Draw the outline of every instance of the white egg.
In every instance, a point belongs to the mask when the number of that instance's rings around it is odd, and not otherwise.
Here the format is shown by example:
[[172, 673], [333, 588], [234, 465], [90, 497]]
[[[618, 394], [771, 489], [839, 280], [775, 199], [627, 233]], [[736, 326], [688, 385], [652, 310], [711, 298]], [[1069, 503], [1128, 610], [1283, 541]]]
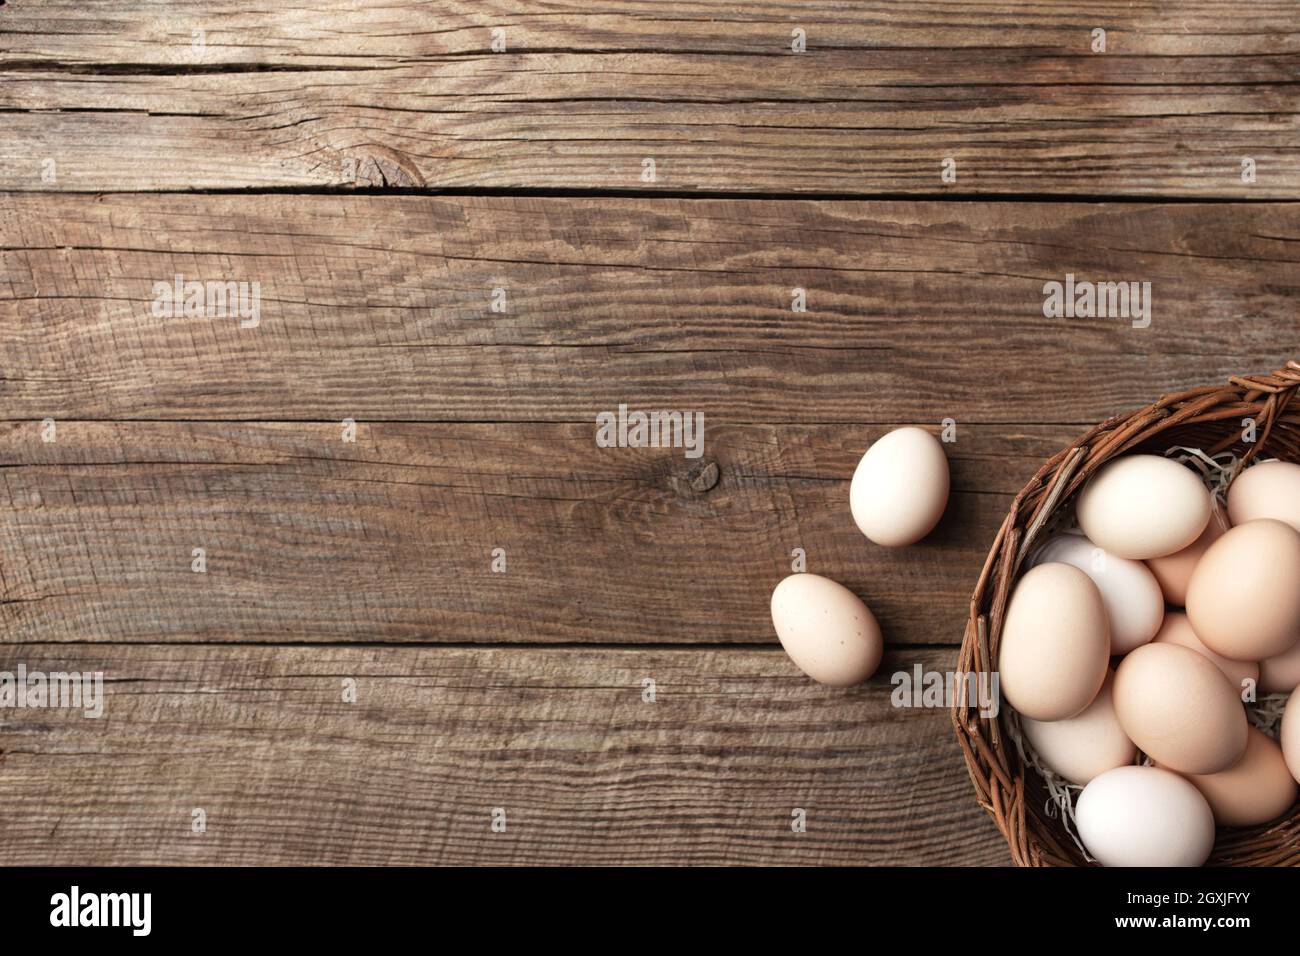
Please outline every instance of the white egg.
[[1042, 722], [1021, 715], [1021, 727], [1037, 755], [1047, 766], [1070, 782], [1082, 786], [1107, 770], [1135, 763], [1138, 750], [1123, 731], [1113, 706], [1113, 674], [1108, 673], [1104, 684], [1091, 704], [1077, 716], [1056, 721]]
[[1123, 766], [1098, 775], [1083, 790], [1076, 803], [1075, 815], [1079, 836], [1091, 856], [1107, 867], [1197, 867], [1205, 862], [1214, 847], [1215, 821], [1209, 804], [1197, 788], [1181, 776], [1167, 770], [1146, 766]]
[[949, 491], [949, 472], [947, 460], [939, 441], [928, 432], [918, 427], [903, 427], [890, 432], [876, 441], [863, 456], [856, 468], [850, 486], [850, 507], [855, 522], [864, 535], [877, 544], [890, 547], [909, 545], [926, 536], [940, 520], [947, 503]]
[[1035, 554], [1034, 563], [1059, 562], [1073, 566], [1087, 574], [1097, 586], [1102, 597], [1110, 627], [1110, 655], [1122, 655], [1151, 640], [1159, 630], [1164, 617], [1164, 599], [1160, 585], [1152, 571], [1144, 563], [1111, 555], [1082, 535], [1062, 534], [1051, 539]]
[[1211, 503], [1201, 478], [1189, 468], [1163, 457], [1151, 455], [1130, 455], [1110, 461], [1091, 477], [1079, 496], [1076, 509], [1079, 525], [1088, 538], [1114, 555], [1128, 559], [1143, 560], [1172, 554], [1192, 544], [1206, 528], [1211, 516]]

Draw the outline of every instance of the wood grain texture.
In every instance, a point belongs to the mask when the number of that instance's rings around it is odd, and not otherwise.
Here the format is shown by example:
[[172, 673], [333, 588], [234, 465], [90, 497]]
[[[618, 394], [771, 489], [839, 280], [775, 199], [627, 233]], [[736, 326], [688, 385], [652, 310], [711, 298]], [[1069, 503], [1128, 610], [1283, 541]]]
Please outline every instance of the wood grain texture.
[[[709, 2], [555, 2], [323, 3], [253, 10], [239, 4], [12, 0], [0, 10], [0, 188], [16, 190], [127, 190], [341, 186], [718, 190], [732, 192], [1141, 194], [1281, 198], [1300, 196], [1300, 118], [1294, 93], [1300, 74], [1300, 31], [1292, 3], [1208, 0], [1178, 5], [1017, 0], [993, 8], [941, 2], [818, 5], [778, 2], [723, 9]], [[1108, 29], [1107, 53], [1090, 52], [1092, 29]], [[808, 53], [790, 53], [791, 30], [807, 31]], [[944, 157], [958, 160], [957, 183], [939, 179]], [[1241, 159], [1257, 161], [1258, 181], [1242, 183]], [[494, 27], [505, 29], [506, 53], [490, 52]], [[656, 182], [642, 182], [642, 160], [656, 159]], [[41, 179], [47, 158], [58, 164], [56, 182]]]
[[[1174, 390], [1280, 364], [1294, 355], [1300, 327], [1300, 205], [855, 202], [334, 196], [111, 196], [98, 198], [0, 195], [0, 404], [7, 418], [588, 422], [617, 405], [702, 411], [708, 425], [739, 422], [1058, 422], [1089, 424]], [[1069, 273], [1081, 279], [1152, 282], [1153, 312], [1149, 329], [1122, 319], [1043, 318], [1043, 285]], [[236, 317], [155, 317], [153, 284], [179, 275], [201, 281], [260, 282], [261, 325], [243, 329]], [[807, 289], [808, 312], [791, 312], [793, 288]], [[507, 312], [490, 311], [494, 288], [506, 290]]]
[[[98, 721], [64, 709], [0, 711], [0, 864], [159, 864], [1005, 864], [1009, 855], [992, 824], [977, 807], [944, 710], [894, 709], [887, 673], [916, 664], [941, 671], [954, 665], [949, 652], [890, 658], [872, 683], [847, 691], [819, 687], [799, 676], [779, 651], [494, 650], [381, 648], [60, 647], [0, 647], [0, 669], [104, 671], [105, 710]], [[493, 807], [506, 809], [506, 833], [490, 832]], [[807, 833], [791, 832], [792, 809], [807, 810]], [[342, 703], [343, 679], [356, 679], [356, 704]], [[205, 810], [207, 833], [191, 833], [192, 811]], [[642, 702], [643, 679], [655, 680], [655, 703]]]
[[[1283, 364], [1300, 343], [1300, 24], [1291, 0], [962, 4], [547, 0], [329, 0], [293, 5], [191, 0], [12, 0], [0, 5], [0, 669], [105, 671], [106, 714], [0, 709], [0, 864], [1007, 864], [1007, 847], [976, 803], [945, 711], [892, 708], [892, 672], [953, 667], [968, 595], [1010, 499], [1042, 461], [1095, 421], [1169, 391]], [[847, 511], [848, 480], [861, 451], [891, 426], [957, 419], [951, 506], [938, 530], [918, 547], [884, 553], [857, 533]], [[861, 688], [834, 691], [802, 678], [775, 643], [767, 603], [795, 548], [874, 607], [890, 645], [880, 672]], [[705, 451], [596, 448], [594, 415], [620, 405], [704, 413]], [[1153, 283], [1154, 322], [1042, 317], [1043, 284], [1063, 277]], [[260, 325], [241, 329], [237, 315], [154, 316], [155, 282], [259, 282]], [[985, 202], [978, 197], [1262, 199], [1252, 203]], [[808, 53], [789, 52], [793, 28], [807, 30]], [[1106, 54], [1089, 52], [1093, 28], [1108, 30]], [[896, 194], [964, 201], [853, 201]], [[206, 548], [208, 573], [190, 571], [192, 548]], [[807, 809], [808, 832], [790, 832], [793, 808]], [[341, 419], [359, 421], [356, 443], [341, 441]], [[492, 808], [506, 809], [508, 831], [491, 833]], [[507, 573], [491, 573], [492, 548], [506, 550]], [[940, 181], [943, 158], [957, 160], [957, 183]], [[792, 289], [806, 289], [808, 312], [791, 312]], [[1258, 163], [1258, 182], [1241, 181], [1243, 156]], [[194, 808], [207, 812], [207, 833], [190, 832]], [[688, 199], [699, 191], [752, 199]]]
[[[964, 629], [964, 606], [1012, 496], [1044, 460], [1076, 436], [1070, 426], [968, 426], [949, 447], [954, 490], [945, 521], [923, 544], [896, 552], [874, 546], [855, 529], [848, 511], [848, 481], [863, 450], [891, 426], [719, 426], [707, 435], [705, 457], [692, 462], [673, 449], [596, 449], [591, 426], [366, 424], [349, 445], [337, 424], [62, 423], [53, 444], [42, 442], [40, 423], [0, 424], [0, 633], [5, 641], [317, 641], [775, 644], [768, 606], [771, 590], [791, 569], [791, 550], [804, 548], [809, 569], [838, 579], [868, 600], [893, 644], [957, 644]], [[195, 547], [206, 549], [207, 573], [190, 570]], [[506, 573], [491, 572], [493, 549], [506, 551]]]

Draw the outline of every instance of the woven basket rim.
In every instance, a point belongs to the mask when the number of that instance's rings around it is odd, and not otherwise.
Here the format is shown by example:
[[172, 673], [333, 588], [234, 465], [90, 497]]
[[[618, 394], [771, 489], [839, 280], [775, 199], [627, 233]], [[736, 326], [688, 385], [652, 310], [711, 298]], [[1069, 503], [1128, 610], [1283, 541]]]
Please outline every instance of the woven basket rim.
[[[1260, 454], [1300, 462], [1300, 361], [1293, 360], [1274, 372], [1233, 376], [1223, 385], [1207, 385], [1165, 395], [1151, 404], [1112, 417], [1091, 428], [1047, 460], [1018, 493], [996, 535], [973, 592], [957, 664], [958, 672], [979, 675], [993, 672], [1002, 623], [1011, 590], [1022, 565], [1050, 521], [1099, 467], [1115, 457], [1136, 450], [1153, 450], [1166, 435], [1166, 447], [1202, 437], [1209, 445], [1193, 445], [1212, 455], [1231, 450], [1238, 454], [1243, 467]], [[986, 718], [969, 702], [957, 694], [951, 708], [952, 725], [980, 804], [988, 812], [1007, 841], [1014, 863], [1024, 866], [1072, 866], [1089, 864], [1073, 839], [1045, 807], [1045, 786], [1035, 770], [1025, 767], [1001, 723], [1005, 713]], [[1261, 827], [1220, 829], [1210, 865], [1300, 866], [1300, 802], [1284, 818]], [[1256, 442], [1243, 442], [1239, 423], [1246, 418], [1255, 419]]]

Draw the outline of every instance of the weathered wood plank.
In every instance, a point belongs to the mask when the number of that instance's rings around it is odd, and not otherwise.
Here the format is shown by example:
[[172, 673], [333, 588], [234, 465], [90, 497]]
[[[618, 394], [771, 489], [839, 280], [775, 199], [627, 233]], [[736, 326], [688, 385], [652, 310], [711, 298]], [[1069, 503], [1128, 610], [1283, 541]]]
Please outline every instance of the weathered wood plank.
[[[1158, 4], [1010, 2], [995, 9], [947, 2], [849, 4], [822, 11], [792, 2], [729, 10], [705, 2], [584, 4], [334, 2], [256, 10], [211, 3], [54, 3], [13, 0], [0, 10], [0, 105], [7, 135], [0, 137], [0, 189], [128, 190], [366, 185], [800, 192], [1108, 193], [1283, 198], [1300, 196], [1300, 117], [1293, 92], [1300, 75], [1300, 32], [1292, 4], [1202, 0], [1171, 10]], [[808, 52], [791, 53], [791, 30], [807, 31]], [[1095, 28], [1109, 30], [1105, 54], [1090, 50]], [[1242, 182], [1242, 157], [1257, 162], [1257, 182]], [[957, 183], [941, 181], [941, 162], [957, 160]], [[492, 29], [503, 28], [507, 52], [491, 53]], [[656, 160], [655, 182], [641, 180], [645, 158]], [[47, 159], [57, 165], [56, 181], [42, 179]]]
[[[1298, 342], [1300, 204], [984, 204], [336, 196], [109, 196], [100, 198], [8, 195], [0, 198], [0, 406], [6, 418], [508, 421], [586, 421], [619, 405], [700, 411], [711, 422], [1043, 421], [1088, 424], [1171, 390], [1285, 363]], [[1150, 281], [1153, 306], [1149, 329], [1122, 318], [1043, 318], [1043, 284], [1069, 275], [1092, 281]], [[237, 315], [156, 317], [154, 287], [179, 275], [196, 281], [260, 283], [259, 326], [245, 329]], [[794, 288], [806, 289], [808, 312], [791, 311]], [[505, 312], [492, 312], [493, 289], [504, 289]]]
[[[1043, 461], [1075, 436], [1073, 427], [960, 426], [949, 451], [955, 492], [945, 521], [922, 545], [900, 551], [876, 548], [857, 531], [848, 512], [848, 483], [859, 455], [890, 426], [718, 426], [707, 433], [703, 457], [693, 462], [674, 449], [597, 449], [593, 426], [362, 424], [353, 443], [345, 443], [338, 424], [60, 423], [48, 444], [40, 422], [0, 424], [0, 633], [5, 641], [352, 641], [628, 643], [775, 643], [768, 610], [770, 591], [791, 568], [792, 549], [804, 548], [809, 569], [838, 579], [869, 601], [892, 644], [956, 644], [964, 630], [964, 606], [1012, 496]], [[205, 548], [206, 572], [191, 571], [193, 548]], [[505, 551], [505, 573], [491, 571], [495, 548]]]
[[[67, 66], [121, 63], [171, 65], [355, 66], [360, 57], [391, 65], [443, 55], [488, 53], [494, 27], [506, 30], [507, 50], [632, 53], [681, 48], [700, 53], [763, 54], [788, 51], [792, 28], [805, 27], [810, 52], [853, 50], [887, 53], [893, 48], [925, 48], [935, 51], [974, 49], [1001, 55], [1022, 51], [1085, 52], [1078, 39], [1099, 25], [1120, 42], [1109, 49], [1132, 56], [1227, 55], [1257, 53], [1262, 45], [1277, 55], [1300, 50], [1293, 9], [1286, 0], [1266, 0], [1241, 7], [1218, 0], [1187, 0], [1175, 14], [1158, 5], [1109, 0], [1081, 0], [1066, 7], [1037, 0], [1008, 0], [992, 8], [941, 0], [918, 0], [902, 5], [873, 2], [811, 5], [790, 0], [767, 0], [727, 9], [707, 0], [612, 0], [596, 8], [583, 0], [549, 0], [545, 5], [518, 0], [439, 0], [435, 2], [356, 0], [258, 8], [241, 2], [120, 0], [8, 0], [0, 31], [6, 40], [0, 63], [45, 61]], [[203, 50], [193, 49], [195, 29], [205, 33]], [[1133, 68], [1121, 55], [1110, 69]], [[986, 59], [981, 65], [991, 72], [997, 65]]]
[[[1006, 846], [978, 806], [943, 710], [901, 710], [891, 707], [889, 673], [918, 664], [938, 671], [954, 666], [950, 652], [891, 656], [872, 683], [849, 691], [826, 689], [797, 676], [779, 651], [481, 650], [392, 648], [66, 647], [0, 647], [0, 669], [103, 671], [105, 716], [93, 720], [69, 710], [0, 710], [0, 864], [143, 864], [1006, 864]], [[793, 809], [807, 812], [807, 832], [791, 832]], [[490, 831], [495, 807], [505, 809], [506, 832]], [[341, 701], [346, 678], [356, 680], [356, 703]], [[195, 809], [206, 813], [206, 833], [191, 832]], [[642, 701], [645, 678], [655, 681], [655, 703]]]

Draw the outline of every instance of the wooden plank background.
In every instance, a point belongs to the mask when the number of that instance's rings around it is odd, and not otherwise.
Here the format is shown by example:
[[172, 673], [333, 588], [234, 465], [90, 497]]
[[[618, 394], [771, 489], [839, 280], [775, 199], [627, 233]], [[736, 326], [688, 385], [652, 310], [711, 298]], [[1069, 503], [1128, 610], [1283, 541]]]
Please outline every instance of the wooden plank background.
[[[1009, 854], [975, 800], [944, 711], [893, 708], [891, 673], [953, 667], [970, 590], [1010, 499], [1043, 460], [1095, 421], [1171, 390], [1280, 366], [1300, 352], [1300, 148], [1294, 92], [1300, 81], [1300, 32], [1291, 3], [1154, 5], [1009, 3], [996, 11], [956, 4], [616, 3], [325, 3], [270, 11], [239, 3], [7, 3], [0, 22], [0, 669], [103, 670], [108, 698], [100, 721], [57, 710], [0, 711], [0, 863], [572, 863], [1003, 864]], [[891, 426], [956, 420], [952, 500], [941, 527], [918, 547], [888, 552], [865, 541], [848, 517], [847, 484], [860, 453]], [[766, 605], [795, 548], [874, 607], [891, 648], [877, 677], [848, 692], [805, 681], [777, 648]], [[703, 412], [705, 451], [596, 448], [595, 415], [623, 404]], [[1153, 323], [1042, 317], [1043, 283], [1065, 277], [1152, 282]], [[152, 314], [153, 284], [174, 277], [260, 283], [262, 322]], [[788, 52], [793, 27], [807, 29], [808, 53]], [[958, 182], [940, 183], [939, 162], [958, 158]], [[1108, 29], [1107, 53], [1088, 51], [1094, 26]], [[1258, 160], [1258, 182], [1241, 182], [1241, 157]], [[507, 53], [489, 52], [495, 26], [506, 28]], [[790, 831], [793, 809], [808, 810], [807, 833]], [[644, 157], [656, 157], [657, 182], [639, 180]], [[506, 809], [507, 832], [491, 832], [492, 807]], [[206, 549], [206, 574], [189, 569], [194, 547]]]
[[[22, 645], [28, 666], [104, 670], [108, 705], [99, 721], [64, 711], [33, 711], [5, 733], [0, 762], [5, 861], [59, 864], [152, 864], [160, 859], [189, 864], [675, 864], [685, 860], [705, 864], [977, 864], [1005, 857], [1004, 845], [973, 800], [945, 710], [899, 711], [876, 686], [834, 692], [792, 674], [780, 650], [460, 649], [342, 647], [290, 648], [138, 645], [110, 648]], [[905, 660], [945, 668], [949, 654], [931, 651]], [[356, 680], [356, 703], [341, 702], [343, 679]], [[505, 810], [506, 832], [491, 832], [492, 809]], [[794, 809], [806, 810], [807, 832], [790, 829]], [[205, 811], [206, 833], [192, 832], [195, 809]], [[642, 700], [646, 678], [655, 680], [655, 702]], [[4, 647], [3, 667], [12, 668], [16, 647]]]
[[[593, 422], [596, 413], [624, 402], [693, 409], [729, 422], [1022, 422], [1088, 424], [1190, 382], [1215, 381], [1283, 359], [1276, 321], [1291, 322], [1300, 281], [1300, 210], [1293, 204], [876, 203], [554, 198], [115, 195], [95, 198], [11, 196], [0, 200], [9, 236], [0, 252], [10, 292], [0, 309], [13, 333], [0, 342], [1, 392], [11, 416], [25, 418]], [[1042, 285], [1070, 274], [1152, 281], [1155, 306], [1150, 329], [1117, 319], [1045, 319]], [[187, 278], [261, 282], [262, 326], [245, 330], [236, 319], [155, 318], [153, 284]], [[808, 312], [791, 312], [794, 288], [807, 290]], [[495, 288], [506, 291], [507, 313], [490, 311]]]
[[[975, 426], [953, 449], [954, 493], [945, 524], [925, 544], [894, 554], [868, 545], [847, 515], [848, 481], [862, 445], [888, 426], [724, 426], [707, 434], [704, 467], [671, 450], [595, 449], [592, 426], [365, 424], [356, 444], [343, 444], [337, 424], [67, 422], [52, 445], [41, 443], [39, 421], [0, 427], [0, 553], [6, 554], [0, 621], [11, 637], [31, 641], [277, 641], [303, 636], [316, 641], [744, 644], [771, 639], [768, 600], [773, 584], [789, 571], [792, 549], [804, 548], [812, 569], [832, 575], [868, 598], [896, 644], [951, 644], [961, 637], [964, 601], [1019, 481], [1070, 438], [1070, 428], [1037, 425], [1010, 435], [1000, 426]], [[208, 571], [201, 579], [189, 570], [193, 547], [206, 548]], [[490, 571], [495, 547], [506, 551], [506, 574]]]
[[[59, 190], [389, 186], [691, 190], [840, 193], [1040, 193], [1292, 197], [1300, 183], [1296, 86], [1300, 71], [1300, 24], [1292, 2], [1071, 3], [1017, 0], [992, 7], [939, 1], [900, 4], [649, 2], [558, 2], [321, 3], [269, 10], [238, 3], [11, 0], [0, 23], [0, 106], [7, 130], [0, 142], [0, 188], [49, 190], [41, 176], [44, 159], [57, 159]], [[1258, 181], [1242, 182], [1242, 157], [1257, 161]], [[957, 184], [941, 181], [941, 163], [957, 160]], [[1106, 53], [1092, 53], [1093, 29], [1107, 30]], [[806, 31], [807, 53], [790, 51], [795, 28]], [[640, 179], [646, 157], [656, 160], [655, 183]], [[492, 30], [504, 30], [505, 52], [492, 53]]]

